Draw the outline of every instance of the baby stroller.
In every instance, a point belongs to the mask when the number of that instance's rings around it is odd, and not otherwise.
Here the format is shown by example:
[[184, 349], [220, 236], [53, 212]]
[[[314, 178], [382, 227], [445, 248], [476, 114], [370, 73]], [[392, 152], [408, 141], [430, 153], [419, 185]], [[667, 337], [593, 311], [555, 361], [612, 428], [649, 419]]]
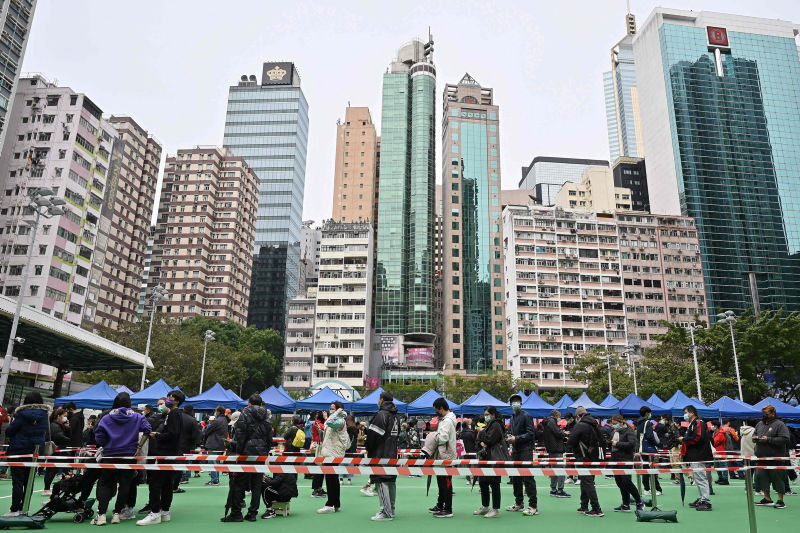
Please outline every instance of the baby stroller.
[[32, 516], [42, 516], [47, 520], [59, 512], [74, 513], [73, 522], [80, 523], [91, 518], [94, 514], [93, 507], [95, 499], [91, 498], [81, 501], [78, 496], [83, 492], [87, 483], [94, 483], [84, 471], [67, 475], [53, 485], [52, 494], [49, 501]]

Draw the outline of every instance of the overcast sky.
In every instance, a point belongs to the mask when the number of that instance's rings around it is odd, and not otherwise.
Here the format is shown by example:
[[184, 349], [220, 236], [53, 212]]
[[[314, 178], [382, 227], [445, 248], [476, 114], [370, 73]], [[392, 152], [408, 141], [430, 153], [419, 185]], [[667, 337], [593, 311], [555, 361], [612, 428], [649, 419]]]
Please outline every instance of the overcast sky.
[[[426, 1], [314, 1], [216, 0], [98, 1], [39, 0], [22, 72], [36, 72], [87, 95], [107, 113], [129, 115], [161, 141], [167, 154], [196, 145], [221, 145], [228, 89], [243, 73], [260, 75], [262, 62], [276, 60], [294, 61], [301, 75], [302, 86], [310, 106], [310, 134], [306, 175], [304, 217], [320, 221], [331, 214], [336, 119], [344, 116], [345, 105], [368, 106], [379, 127], [382, 75], [401, 44], [415, 37], [426, 37], [429, 25], [435, 40], [434, 61], [437, 67], [437, 143], [440, 137], [441, 92], [445, 83], [455, 83], [468, 71], [482, 86], [494, 88], [495, 103], [500, 106], [500, 145], [503, 188], [516, 188], [522, 166], [538, 155], [609, 158], [601, 76], [610, 67], [610, 47], [625, 34], [626, 0]], [[630, 0], [640, 27], [656, 5], [800, 21], [799, 0], [661, 0]]]

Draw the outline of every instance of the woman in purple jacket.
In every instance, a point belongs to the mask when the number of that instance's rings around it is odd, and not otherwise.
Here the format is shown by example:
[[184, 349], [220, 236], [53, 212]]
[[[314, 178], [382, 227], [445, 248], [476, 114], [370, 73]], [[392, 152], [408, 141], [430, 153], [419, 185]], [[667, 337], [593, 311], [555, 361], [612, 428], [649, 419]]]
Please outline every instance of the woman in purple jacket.
[[[111, 411], [101, 418], [95, 432], [95, 439], [98, 445], [103, 447], [103, 459], [128, 456], [133, 456], [138, 448], [139, 434], [149, 435], [151, 427], [144, 416], [132, 410], [129, 393], [121, 392], [115, 399]], [[108, 506], [118, 486], [118, 494], [111, 521], [112, 524], [117, 524], [123, 519], [133, 519], [135, 516], [132, 509], [125, 507], [131, 489], [134, 470], [110, 470], [103, 470], [99, 479], [96, 494], [98, 502], [98, 513], [92, 520], [92, 525], [105, 525]]]

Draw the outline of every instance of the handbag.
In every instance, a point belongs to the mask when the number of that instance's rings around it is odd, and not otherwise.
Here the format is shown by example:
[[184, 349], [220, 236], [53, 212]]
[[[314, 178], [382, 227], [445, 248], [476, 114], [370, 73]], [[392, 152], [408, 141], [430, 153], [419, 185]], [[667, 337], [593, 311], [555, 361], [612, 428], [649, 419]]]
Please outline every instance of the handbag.
[[50, 425], [51, 423], [48, 416], [46, 431], [47, 438], [43, 447], [43, 455], [48, 457], [54, 455], [57, 447], [51, 437]]

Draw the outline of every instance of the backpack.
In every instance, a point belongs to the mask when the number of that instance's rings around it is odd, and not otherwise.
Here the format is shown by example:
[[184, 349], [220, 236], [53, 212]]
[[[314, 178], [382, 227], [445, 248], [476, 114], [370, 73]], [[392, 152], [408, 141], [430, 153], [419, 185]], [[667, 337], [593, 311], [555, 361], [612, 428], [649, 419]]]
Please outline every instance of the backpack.
[[740, 440], [732, 429], [728, 429], [725, 433], [725, 451], [735, 451], [740, 450]]
[[295, 431], [295, 435], [293, 439], [291, 445], [299, 449], [304, 447], [306, 437], [304, 431], [298, 430]]

